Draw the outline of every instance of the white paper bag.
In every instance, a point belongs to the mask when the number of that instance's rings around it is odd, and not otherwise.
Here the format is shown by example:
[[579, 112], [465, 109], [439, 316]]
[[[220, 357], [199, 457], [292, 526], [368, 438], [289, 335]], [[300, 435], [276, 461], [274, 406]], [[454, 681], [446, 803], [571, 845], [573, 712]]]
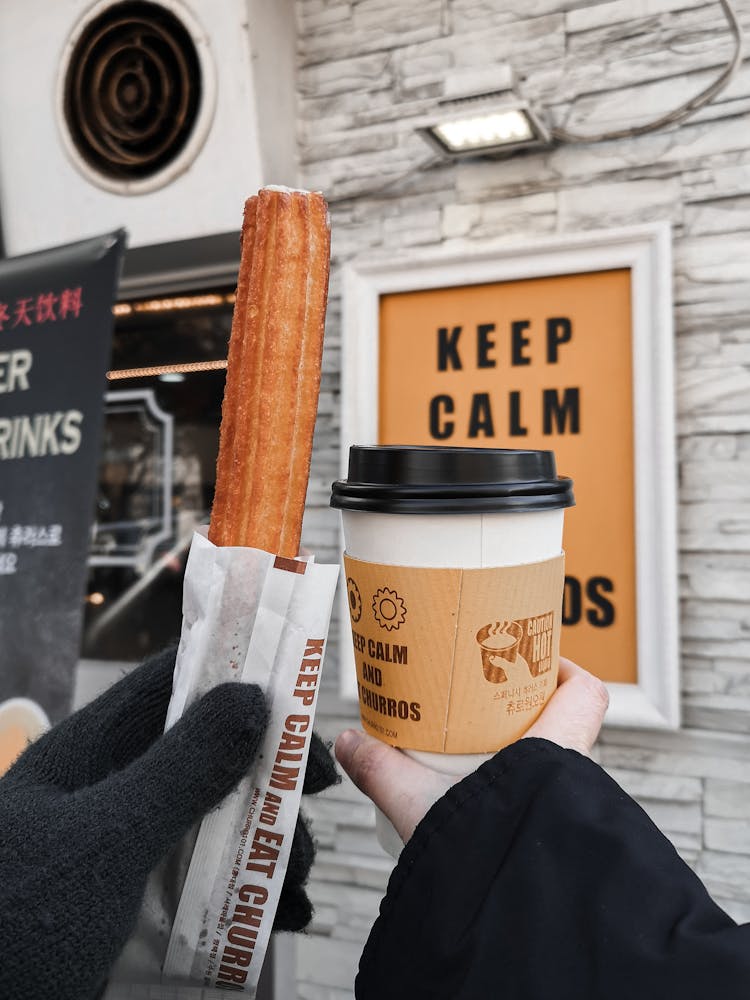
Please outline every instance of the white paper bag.
[[[254, 996], [286, 870], [300, 802], [333, 598], [339, 569], [303, 560], [284, 559], [256, 549], [213, 546], [201, 528], [194, 536], [186, 569], [183, 597], [183, 624], [166, 726], [173, 725], [191, 703], [215, 685], [230, 680], [258, 684], [264, 691], [271, 718], [251, 771], [221, 805], [201, 822], [164, 956], [165, 934], [139, 949], [137, 940], [129, 943], [130, 960], [119, 963], [115, 978], [129, 987], [110, 987], [107, 997], [151, 997], [155, 984], [143, 967], [163, 957], [163, 996], [171, 995], [170, 984], [180, 984], [174, 995], [211, 997], [214, 987]], [[150, 885], [141, 923], [164, 924], [154, 886]], [[135, 993], [134, 977], [150, 987]], [[167, 873], [162, 870], [154, 877], [162, 881]]]

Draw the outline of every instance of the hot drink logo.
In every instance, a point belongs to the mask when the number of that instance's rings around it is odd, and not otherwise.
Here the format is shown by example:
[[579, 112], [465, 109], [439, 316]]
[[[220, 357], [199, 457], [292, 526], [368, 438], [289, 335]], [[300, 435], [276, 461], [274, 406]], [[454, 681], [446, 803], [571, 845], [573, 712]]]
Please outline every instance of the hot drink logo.
[[389, 631], [397, 630], [406, 620], [407, 609], [405, 603], [396, 591], [384, 587], [377, 590], [373, 597], [372, 606], [374, 617], [379, 626]]
[[528, 670], [532, 677], [536, 677], [552, 668], [552, 644], [554, 613], [550, 612], [530, 618], [497, 621], [486, 624], [476, 633], [476, 640], [480, 647], [484, 676], [489, 683], [499, 684], [508, 681], [507, 668], [515, 667], [517, 663]]
[[508, 680], [505, 667], [516, 663], [520, 641], [523, 636], [523, 626], [516, 620], [505, 620], [486, 624], [477, 632], [476, 641], [480, 645], [483, 669], [486, 680], [492, 683], [502, 683]]
[[362, 612], [362, 601], [360, 592], [356, 582], [352, 577], [347, 577], [347, 594], [351, 619], [353, 623], [359, 622]]

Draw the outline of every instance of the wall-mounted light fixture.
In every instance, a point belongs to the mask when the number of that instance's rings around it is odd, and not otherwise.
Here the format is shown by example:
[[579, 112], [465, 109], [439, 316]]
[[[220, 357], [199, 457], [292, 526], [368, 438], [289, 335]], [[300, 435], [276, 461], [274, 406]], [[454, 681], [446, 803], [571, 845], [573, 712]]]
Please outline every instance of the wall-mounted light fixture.
[[718, 0], [734, 40], [733, 53], [716, 77], [698, 93], [671, 110], [645, 122], [614, 129], [581, 133], [551, 123], [519, 93], [512, 69], [507, 63], [476, 70], [461, 70], [447, 76], [443, 96], [431, 118], [415, 125], [418, 132], [445, 157], [452, 158], [464, 156], [509, 153], [528, 146], [546, 146], [555, 143], [595, 143], [636, 137], [678, 125], [715, 99], [727, 86], [742, 65], [743, 53], [743, 33], [731, 0]]
[[437, 102], [434, 111], [413, 122], [413, 128], [430, 146], [432, 155], [384, 179], [377, 185], [356, 186], [339, 195], [328, 198], [329, 204], [344, 203], [363, 197], [373, 197], [393, 193], [398, 184], [418, 173], [438, 167], [447, 160], [473, 156], [502, 157], [530, 147], [544, 149], [559, 144], [590, 144], [633, 138], [673, 127], [688, 119], [718, 96], [735, 76], [743, 63], [743, 33], [731, 0], [717, 0], [733, 38], [733, 52], [714, 79], [699, 92], [671, 110], [648, 121], [619, 128], [580, 133], [553, 121], [532, 104], [519, 92], [512, 69], [508, 64], [499, 64], [479, 69], [459, 70], [447, 75], [444, 81], [443, 97]]
[[491, 153], [514, 152], [522, 147], [546, 145], [550, 143], [550, 132], [541, 115], [518, 92], [511, 66], [499, 65], [489, 71], [460, 71], [446, 77], [444, 96], [438, 104], [435, 115], [430, 122], [419, 124], [418, 130], [425, 140], [447, 157], [457, 157]]

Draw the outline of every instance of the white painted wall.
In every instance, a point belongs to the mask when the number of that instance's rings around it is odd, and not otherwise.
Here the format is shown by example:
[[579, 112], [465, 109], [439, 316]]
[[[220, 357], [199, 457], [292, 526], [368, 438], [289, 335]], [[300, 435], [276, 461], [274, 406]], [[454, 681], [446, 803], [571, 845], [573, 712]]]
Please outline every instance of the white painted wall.
[[[58, 91], [67, 44], [75, 26], [86, 13], [109, 5], [105, 0], [93, 6], [89, 0], [5, 0], [0, 6], [0, 208], [7, 254], [18, 254], [126, 225], [132, 247], [239, 230], [243, 200], [265, 183], [289, 181], [295, 173], [294, 84], [293, 62], [295, 37], [291, 0], [268, 3], [250, 0], [161, 0], [195, 31], [199, 53], [205, 56], [204, 101], [207, 111], [196, 127], [194, 157], [178, 169], [166, 168], [167, 183], [147, 191], [138, 183], [127, 193], [116, 193], [95, 183], [74, 164], [63, 137]], [[269, 76], [272, 59], [276, 77]]]

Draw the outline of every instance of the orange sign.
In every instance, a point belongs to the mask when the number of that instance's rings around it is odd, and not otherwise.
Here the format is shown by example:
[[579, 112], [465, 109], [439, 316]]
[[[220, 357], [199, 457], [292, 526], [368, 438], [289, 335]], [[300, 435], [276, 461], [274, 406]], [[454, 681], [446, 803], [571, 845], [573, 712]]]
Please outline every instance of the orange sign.
[[610, 682], [637, 682], [633, 410], [630, 268], [383, 295], [380, 299], [379, 379], [379, 443], [553, 449], [559, 472], [574, 479], [577, 506], [565, 513], [566, 568], [561, 652]]

